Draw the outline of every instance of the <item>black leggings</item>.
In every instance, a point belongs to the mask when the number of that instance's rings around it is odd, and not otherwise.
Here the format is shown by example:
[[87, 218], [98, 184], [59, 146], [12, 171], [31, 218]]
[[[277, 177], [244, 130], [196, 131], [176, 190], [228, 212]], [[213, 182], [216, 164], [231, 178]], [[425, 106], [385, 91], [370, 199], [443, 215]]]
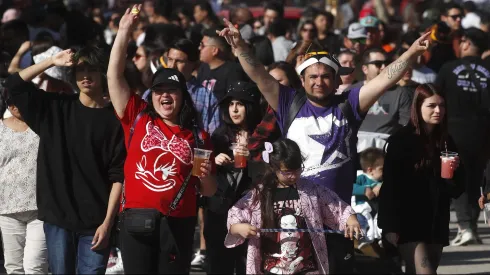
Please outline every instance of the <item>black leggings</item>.
[[174, 261], [170, 262], [167, 253], [161, 253], [161, 245], [160, 240], [161, 236], [169, 232], [161, 232], [159, 225], [152, 236], [134, 236], [129, 234], [122, 223], [120, 233], [120, 246], [125, 274], [188, 274], [190, 271], [190, 264], [193, 251], [193, 245], [196, 222], [196, 217], [178, 218], [172, 217], [168, 217], [168, 223], [171, 230], [180, 253], [178, 258]]
[[204, 235], [206, 242], [206, 259], [208, 267], [207, 274], [246, 274], [246, 256], [248, 246], [246, 242], [234, 248], [227, 248], [224, 246], [224, 242], [227, 232], [227, 213], [219, 214], [213, 212], [206, 208], [204, 215]]

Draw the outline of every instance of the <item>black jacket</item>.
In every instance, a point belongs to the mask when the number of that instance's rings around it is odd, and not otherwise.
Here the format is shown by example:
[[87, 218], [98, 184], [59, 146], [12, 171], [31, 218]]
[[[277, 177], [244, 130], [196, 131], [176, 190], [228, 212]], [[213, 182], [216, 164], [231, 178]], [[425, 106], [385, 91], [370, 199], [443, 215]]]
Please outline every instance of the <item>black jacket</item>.
[[[389, 138], [385, 160], [383, 174], [384, 181], [380, 192], [379, 203], [378, 226], [383, 230], [383, 234], [394, 232], [400, 235], [399, 243], [419, 241], [438, 244], [448, 245], [449, 237], [450, 199], [458, 197], [464, 190], [464, 185], [458, 184], [463, 182], [464, 172], [463, 162], [455, 172], [452, 180], [441, 179], [441, 170], [440, 149], [434, 149], [432, 156], [428, 156], [425, 147], [427, 142], [415, 133], [415, 128], [409, 124], [401, 129]], [[447, 144], [449, 151], [458, 152], [453, 142], [449, 137]]]
[[[233, 163], [223, 166], [216, 165], [217, 173], [216, 172], [217, 185], [217, 191], [213, 196], [206, 199], [206, 205], [209, 210], [219, 214], [227, 214], [228, 210], [244, 195], [247, 193], [250, 188], [252, 182], [248, 172], [248, 167], [243, 169], [238, 169], [234, 167], [234, 161]], [[222, 153], [227, 154], [233, 161], [233, 153], [230, 148], [232, 143], [227, 134], [225, 124], [216, 129], [212, 136], [212, 140], [214, 147], [214, 154], [217, 156]], [[241, 173], [241, 177], [237, 181], [234, 176], [234, 173]]]

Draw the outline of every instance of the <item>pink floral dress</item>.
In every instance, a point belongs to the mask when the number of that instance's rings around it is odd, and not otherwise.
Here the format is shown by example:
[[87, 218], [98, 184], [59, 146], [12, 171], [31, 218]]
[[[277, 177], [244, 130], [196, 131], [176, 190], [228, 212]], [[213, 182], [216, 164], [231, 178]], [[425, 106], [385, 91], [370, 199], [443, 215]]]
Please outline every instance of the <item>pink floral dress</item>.
[[[350, 205], [340, 199], [337, 194], [325, 187], [316, 184], [302, 178], [297, 184], [297, 187], [300, 199], [301, 210], [305, 215], [306, 224], [309, 229], [315, 229], [322, 228], [326, 225], [335, 230], [345, 230], [347, 219], [355, 213]], [[234, 205], [229, 211], [227, 225], [229, 231], [231, 225], [239, 223], [248, 223], [258, 228], [261, 228], [261, 219], [260, 202], [253, 203], [256, 195], [256, 191], [251, 191]], [[247, 274], [263, 274], [260, 235], [256, 238], [250, 238], [248, 242], [247, 261], [247, 265], [246, 270]], [[319, 274], [328, 274], [329, 269], [325, 233], [310, 233], [310, 237], [315, 251]], [[235, 236], [228, 233], [224, 243], [226, 247], [231, 248], [235, 247], [243, 243], [246, 240], [240, 236]]]

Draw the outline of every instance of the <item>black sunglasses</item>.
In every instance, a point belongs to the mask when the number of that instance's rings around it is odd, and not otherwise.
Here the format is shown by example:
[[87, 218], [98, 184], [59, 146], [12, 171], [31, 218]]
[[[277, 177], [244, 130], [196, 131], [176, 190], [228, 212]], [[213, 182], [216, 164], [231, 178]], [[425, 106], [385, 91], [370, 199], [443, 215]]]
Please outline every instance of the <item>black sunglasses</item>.
[[374, 65], [378, 68], [381, 68], [384, 64], [385, 66], [389, 64], [389, 62], [388, 61], [374, 60], [376, 61], [371, 61], [366, 63], [365, 65], [369, 65], [370, 64]]
[[450, 15], [450, 16], [453, 20], [457, 20], [458, 18], [461, 19], [462, 17], [462, 15], [460, 14], [456, 15]]

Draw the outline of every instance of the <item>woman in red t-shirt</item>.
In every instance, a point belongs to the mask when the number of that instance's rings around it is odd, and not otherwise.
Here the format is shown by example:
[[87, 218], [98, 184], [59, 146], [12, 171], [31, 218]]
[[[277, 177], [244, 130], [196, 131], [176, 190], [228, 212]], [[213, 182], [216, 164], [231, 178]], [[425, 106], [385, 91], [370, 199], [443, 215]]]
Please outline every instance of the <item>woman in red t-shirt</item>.
[[[124, 269], [126, 273], [189, 273], [197, 209], [197, 191], [204, 196], [212, 196], [216, 190], [213, 156], [201, 165], [201, 173], [200, 177], [190, 176], [187, 187], [175, 209], [170, 212], [170, 205], [180, 191], [192, 169], [193, 148], [212, 149], [209, 135], [203, 131], [196, 131], [196, 122], [197, 115], [183, 75], [178, 70], [163, 68], [154, 73], [148, 104], [139, 96], [131, 92], [124, 75], [125, 61], [128, 42], [136, 22], [141, 5], [135, 5], [131, 11], [128, 9], [120, 21], [119, 29], [111, 53], [107, 77], [111, 100], [125, 132], [127, 155], [125, 166], [125, 191], [122, 204], [122, 219], [120, 231], [120, 240]], [[135, 233], [143, 230], [147, 233]], [[162, 215], [169, 216], [161, 219]]]

